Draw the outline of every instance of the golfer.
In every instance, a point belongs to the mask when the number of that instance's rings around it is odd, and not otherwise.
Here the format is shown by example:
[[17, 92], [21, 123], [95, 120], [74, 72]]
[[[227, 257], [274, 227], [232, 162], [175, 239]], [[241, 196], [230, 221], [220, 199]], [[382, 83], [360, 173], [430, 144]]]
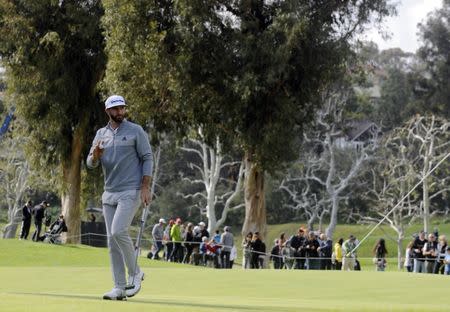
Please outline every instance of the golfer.
[[[118, 95], [112, 95], [105, 101], [105, 110], [110, 119], [106, 127], [98, 129], [87, 159], [87, 167], [94, 168], [101, 163], [104, 176], [104, 192], [102, 196], [103, 211], [108, 237], [108, 243], [114, 286], [110, 292], [104, 294], [103, 299], [114, 300], [124, 300], [137, 294], [140, 289], [144, 274], [135, 263], [135, 255], [133, 243], [128, 233], [128, 229], [141, 202], [148, 206], [151, 200], [150, 190], [153, 161], [151, 148], [147, 135], [141, 127], [125, 119], [126, 105], [124, 98]], [[125, 266], [128, 273], [128, 284], [133, 284], [134, 288], [126, 289], [127, 284]]]

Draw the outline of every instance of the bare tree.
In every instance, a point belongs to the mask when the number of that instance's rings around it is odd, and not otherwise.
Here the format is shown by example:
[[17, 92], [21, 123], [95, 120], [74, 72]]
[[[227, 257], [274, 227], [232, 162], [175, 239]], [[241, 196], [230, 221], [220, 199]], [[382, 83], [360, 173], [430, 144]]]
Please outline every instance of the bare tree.
[[25, 158], [23, 150], [21, 148], [21, 142], [12, 138], [3, 138], [0, 159], [2, 165], [0, 168], [0, 187], [5, 195], [8, 209], [8, 222], [3, 231], [3, 238], [14, 238], [17, 231], [17, 227], [21, 220], [21, 206], [23, 197], [29, 185], [29, 180], [28, 180], [30, 172], [28, 164]]
[[[323, 195], [318, 195], [312, 191], [311, 184], [314, 182], [307, 178], [306, 177], [310, 175], [303, 172], [295, 175], [298, 177], [291, 177], [292, 172], [286, 176], [282, 181], [279, 187], [279, 189], [286, 192], [290, 198], [290, 203], [284, 205], [286, 208], [298, 211], [300, 211], [307, 221], [307, 226], [309, 230], [314, 230], [314, 224], [318, 219], [319, 223], [318, 229], [322, 232], [322, 223], [325, 215], [329, 214], [328, 203]], [[308, 167], [305, 171], [309, 171], [312, 168]], [[309, 165], [307, 161], [304, 165]]]
[[[222, 226], [226, 220], [228, 212], [242, 208], [246, 205], [243, 203], [235, 203], [242, 190], [244, 171], [244, 162], [224, 162], [225, 157], [222, 152], [222, 147], [219, 139], [216, 139], [215, 146], [208, 146], [204, 141], [201, 129], [198, 130], [199, 139], [189, 139], [190, 146], [181, 147], [183, 151], [197, 155], [201, 162], [200, 165], [193, 162], [189, 163], [189, 167], [194, 170], [200, 175], [200, 179], [194, 179], [184, 176], [184, 180], [194, 184], [201, 184], [205, 188], [201, 191], [193, 194], [183, 194], [183, 198], [191, 198], [206, 201], [206, 206], [203, 212], [206, 216], [208, 220], [208, 231], [212, 232]], [[239, 170], [236, 176], [230, 179], [225, 179], [221, 177], [222, 170], [231, 167], [235, 167], [239, 164]], [[219, 220], [216, 215], [216, 210], [220, 204], [223, 208]], [[226, 186], [224, 191], [219, 190], [218, 186], [222, 184]]]
[[[363, 166], [371, 157], [377, 145], [379, 130], [377, 126], [369, 122], [363, 123], [364, 127], [357, 128], [344, 120], [344, 112], [350, 93], [339, 90], [330, 90], [323, 94], [323, 107], [317, 114], [316, 123], [317, 127], [307, 135], [305, 140], [313, 149], [314, 153], [306, 154], [302, 161], [304, 166], [309, 168], [301, 178], [316, 182], [321, 188], [323, 196], [320, 200], [322, 208], [326, 210], [322, 215], [329, 212], [330, 216], [330, 222], [326, 230], [326, 235], [332, 238], [338, 221], [338, 214], [341, 201], [347, 198], [348, 187], [360, 172]], [[352, 135], [348, 134], [355, 129], [360, 129]]]
[[[411, 154], [419, 158], [415, 163], [418, 180], [425, 178], [433, 166], [446, 156], [450, 151], [450, 139], [448, 131], [450, 124], [447, 120], [434, 116], [423, 116], [417, 115], [408, 122], [404, 129], [405, 134], [408, 140], [408, 144], [411, 148]], [[425, 179], [422, 184], [422, 213], [424, 229], [427, 233], [430, 229], [430, 205], [432, 200], [448, 191], [448, 176], [438, 174], [443, 170], [437, 170], [436, 173]], [[413, 151], [417, 153], [416, 155], [412, 153]]]
[[[398, 269], [401, 269], [403, 265], [402, 257], [404, 252], [403, 249], [403, 241], [405, 237], [405, 231], [420, 215], [420, 207], [418, 193], [413, 193], [407, 196], [413, 186], [416, 182], [416, 175], [414, 170], [413, 163], [409, 157], [403, 136], [398, 135], [398, 131], [394, 131], [387, 137], [383, 141], [383, 143], [379, 150], [375, 165], [371, 171], [372, 181], [371, 185], [366, 194], [371, 203], [371, 216], [362, 215], [362, 221], [379, 223], [384, 219], [387, 224], [394, 230], [397, 235], [395, 239], [397, 246]], [[395, 207], [391, 214], [388, 213]]]

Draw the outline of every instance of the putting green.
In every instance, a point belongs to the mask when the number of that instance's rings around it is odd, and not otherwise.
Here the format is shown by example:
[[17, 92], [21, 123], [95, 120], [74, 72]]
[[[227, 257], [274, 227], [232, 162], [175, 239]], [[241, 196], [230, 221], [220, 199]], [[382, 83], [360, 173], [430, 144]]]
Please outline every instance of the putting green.
[[126, 302], [116, 302], [101, 300], [102, 294], [112, 287], [107, 250], [82, 246], [57, 246], [7, 240], [0, 240], [0, 297], [0, 311], [43, 311], [47, 312], [76, 311], [231, 311], [433, 311], [449, 311], [448, 296], [449, 276], [444, 276], [398, 272], [384, 272], [364, 271], [358, 272], [277, 270], [218, 270], [151, 261], [141, 256], [140, 262], [146, 275], [141, 292]]
[[139, 294], [125, 302], [112, 302], [101, 300], [101, 294], [111, 287], [109, 268], [87, 267], [0, 267], [0, 297], [0, 311], [137, 311], [141, 309], [153, 311], [298, 311], [302, 309], [309, 311], [321, 310], [328, 311], [448, 311], [450, 307], [446, 302], [448, 295], [449, 276], [415, 275], [406, 273], [291, 271], [260, 270], [256, 271], [202, 269], [192, 268], [170, 268], [169, 264], [166, 268], [144, 268], [147, 277]]

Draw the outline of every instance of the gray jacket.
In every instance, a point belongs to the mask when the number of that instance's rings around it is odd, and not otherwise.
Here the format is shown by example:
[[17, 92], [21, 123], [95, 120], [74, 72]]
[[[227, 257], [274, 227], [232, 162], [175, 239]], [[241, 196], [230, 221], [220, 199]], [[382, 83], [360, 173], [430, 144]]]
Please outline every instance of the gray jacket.
[[228, 232], [224, 232], [221, 236], [220, 244], [224, 247], [223, 248], [222, 250], [226, 252], [230, 252], [232, 247], [234, 246], [234, 238], [232, 233]]
[[163, 239], [164, 231], [164, 227], [165, 226], [158, 223], [156, 224], [155, 224], [152, 230], [152, 236], [155, 241], [162, 241]]
[[[105, 127], [98, 130], [92, 144], [87, 160], [87, 166], [91, 168], [95, 168], [101, 163], [104, 175], [105, 191], [112, 192], [119, 192], [129, 190], [136, 190], [140, 189], [142, 178], [144, 176], [152, 176], [153, 160], [151, 146], [150, 147], [148, 136], [140, 126], [131, 122], [124, 120], [116, 130], [112, 129], [109, 124]], [[94, 163], [92, 158], [94, 147], [101, 140], [104, 150], [101, 160]]]

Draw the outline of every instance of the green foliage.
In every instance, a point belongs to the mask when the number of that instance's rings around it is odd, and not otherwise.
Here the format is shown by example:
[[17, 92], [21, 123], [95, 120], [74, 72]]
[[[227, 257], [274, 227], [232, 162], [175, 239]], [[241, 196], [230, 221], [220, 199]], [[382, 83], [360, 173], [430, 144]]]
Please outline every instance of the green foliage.
[[430, 15], [425, 23], [419, 25], [420, 35], [424, 45], [419, 49], [418, 54], [426, 64], [427, 76], [422, 82], [421, 87], [425, 89], [425, 93], [422, 98], [423, 102], [423, 107], [427, 107], [429, 111], [448, 117], [450, 116], [450, 89], [449, 85], [450, 77], [450, 0], [443, 0], [442, 8], [437, 10]]
[[342, 1], [334, 3], [318, 1], [299, 3], [295, 1], [144, 1], [139, 2], [111, 0], [104, 3], [106, 12], [104, 22], [107, 39], [107, 51], [110, 58], [105, 83], [110, 91], [123, 93], [135, 106], [131, 113], [145, 120], [151, 117], [159, 129], [173, 129], [185, 134], [188, 128], [202, 126], [210, 143], [218, 135], [225, 146], [236, 144], [264, 169], [272, 170], [295, 157], [295, 138], [309, 123], [317, 106], [317, 96], [323, 84], [340, 76], [344, 62], [349, 54], [348, 40], [368, 21], [373, 12], [379, 19], [391, 12], [385, 1], [366, 1], [362, 3], [351, 1]]
[[390, 68], [387, 72], [387, 79], [381, 83], [381, 96], [377, 110], [377, 119], [381, 121], [383, 126], [387, 129], [391, 129], [399, 125], [412, 116], [415, 111], [411, 106], [412, 106], [414, 100], [413, 93], [413, 86], [408, 79], [408, 74], [400, 69], [398, 68]]
[[103, 11], [100, 1], [8, 1], [0, 1], [0, 54], [8, 72], [7, 78], [9, 99], [17, 108], [16, 112], [26, 122], [20, 132], [29, 138], [28, 152], [37, 167], [45, 171], [65, 160], [70, 155], [75, 131], [82, 129], [82, 138], [93, 135], [86, 127], [90, 124], [98, 124], [102, 111], [96, 91], [96, 84], [101, 77], [105, 66], [105, 56], [103, 52], [104, 38], [99, 24]]

